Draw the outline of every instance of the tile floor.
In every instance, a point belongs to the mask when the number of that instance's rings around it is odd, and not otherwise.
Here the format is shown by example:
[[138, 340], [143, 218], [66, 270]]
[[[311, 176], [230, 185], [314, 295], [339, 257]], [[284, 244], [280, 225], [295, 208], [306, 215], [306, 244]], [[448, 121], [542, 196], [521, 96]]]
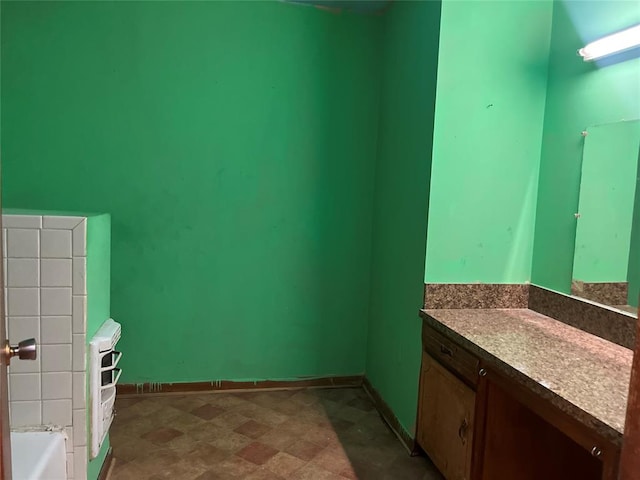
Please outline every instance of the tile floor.
[[358, 388], [306, 389], [285, 391], [122, 397], [116, 401], [117, 416], [110, 431], [115, 461], [109, 480], [177, 479], [212, 480], [228, 479], [263, 480], [441, 480], [442, 478], [427, 458], [411, 457], [379, 416], [365, 392]]

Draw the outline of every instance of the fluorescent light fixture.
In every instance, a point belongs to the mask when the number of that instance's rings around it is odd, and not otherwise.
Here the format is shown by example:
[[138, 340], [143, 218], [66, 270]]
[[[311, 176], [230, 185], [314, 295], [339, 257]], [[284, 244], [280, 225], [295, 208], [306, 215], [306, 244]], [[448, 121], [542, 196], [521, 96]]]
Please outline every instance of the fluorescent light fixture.
[[578, 54], [583, 57], [584, 61], [592, 61], [610, 55], [631, 49], [640, 46], [640, 24], [602, 38], [590, 43], [578, 51]]

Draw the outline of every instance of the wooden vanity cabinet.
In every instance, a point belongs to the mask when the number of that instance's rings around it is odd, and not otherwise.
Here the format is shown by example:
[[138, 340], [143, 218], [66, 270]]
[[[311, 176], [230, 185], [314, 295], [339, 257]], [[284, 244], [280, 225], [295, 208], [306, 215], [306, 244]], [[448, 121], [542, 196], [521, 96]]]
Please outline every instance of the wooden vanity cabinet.
[[618, 470], [619, 448], [533, 392], [498, 373], [488, 366], [482, 366], [476, 357], [425, 324], [423, 328], [423, 347], [416, 440], [447, 480], [616, 480]]
[[442, 366], [427, 353], [423, 353], [421, 376], [419, 425], [417, 441], [428, 454], [433, 462], [445, 477], [450, 480], [465, 480], [470, 478], [472, 449], [472, 441], [476, 395], [472, 389]]
[[423, 352], [420, 383], [417, 442], [428, 454], [433, 462], [448, 480], [466, 480], [470, 479], [476, 399], [475, 386], [478, 379], [479, 362], [475, 357], [433, 329], [423, 328]]

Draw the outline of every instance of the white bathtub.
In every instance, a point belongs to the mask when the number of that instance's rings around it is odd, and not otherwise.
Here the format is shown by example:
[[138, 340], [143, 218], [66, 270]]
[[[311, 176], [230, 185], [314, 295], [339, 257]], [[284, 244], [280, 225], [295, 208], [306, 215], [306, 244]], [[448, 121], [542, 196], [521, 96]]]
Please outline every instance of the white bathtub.
[[11, 432], [12, 472], [13, 480], [67, 480], [65, 434], [61, 432], [44, 432]]

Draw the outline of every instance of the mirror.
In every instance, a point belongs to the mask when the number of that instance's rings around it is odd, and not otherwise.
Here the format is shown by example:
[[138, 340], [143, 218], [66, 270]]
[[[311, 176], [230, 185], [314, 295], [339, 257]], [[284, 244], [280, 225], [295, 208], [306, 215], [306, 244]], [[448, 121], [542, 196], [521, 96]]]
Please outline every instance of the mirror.
[[573, 267], [571, 291], [573, 295], [637, 314], [638, 298], [640, 291], [640, 191], [638, 187], [640, 144], [640, 120], [634, 120], [594, 126], [587, 129], [584, 141]]

